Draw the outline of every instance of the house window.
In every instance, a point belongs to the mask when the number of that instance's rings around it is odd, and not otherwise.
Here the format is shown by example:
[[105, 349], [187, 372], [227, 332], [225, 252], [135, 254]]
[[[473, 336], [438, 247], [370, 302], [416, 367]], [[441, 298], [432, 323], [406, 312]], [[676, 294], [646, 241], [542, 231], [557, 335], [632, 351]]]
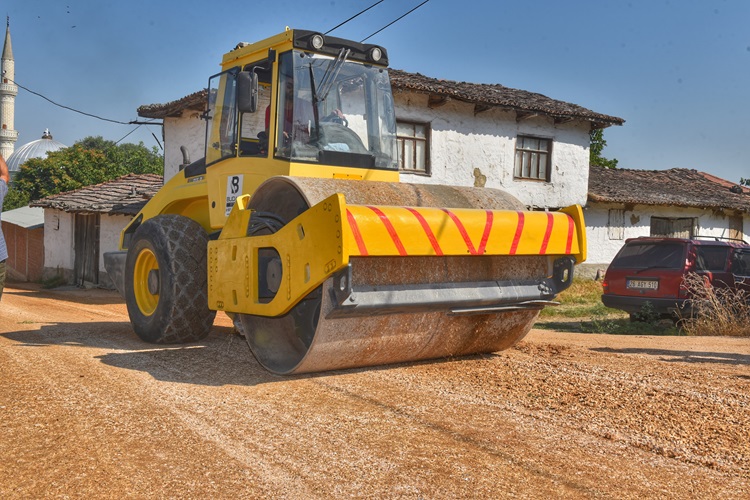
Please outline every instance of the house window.
[[404, 172], [425, 174], [430, 175], [429, 148], [430, 131], [429, 124], [412, 122], [397, 121], [397, 138], [399, 165], [399, 169]]
[[553, 140], [536, 137], [526, 136], [518, 136], [516, 142], [515, 169], [514, 175], [516, 179], [524, 179], [550, 181], [551, 149]]
[[696, 218], [673, 218], [651, 217], [650, 236], [682, 238], [692, 238], [697, 232]]

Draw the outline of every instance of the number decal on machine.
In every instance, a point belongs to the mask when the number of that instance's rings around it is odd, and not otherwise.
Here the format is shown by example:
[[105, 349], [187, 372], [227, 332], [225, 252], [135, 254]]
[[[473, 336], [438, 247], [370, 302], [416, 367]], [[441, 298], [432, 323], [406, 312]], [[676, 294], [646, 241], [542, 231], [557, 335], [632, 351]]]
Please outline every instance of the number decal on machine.
[[237, 199], [242, 194], [243, 178], [243, 174], [231, 175], [227, 178], [226, 201], [225, 214], [228, 216]]

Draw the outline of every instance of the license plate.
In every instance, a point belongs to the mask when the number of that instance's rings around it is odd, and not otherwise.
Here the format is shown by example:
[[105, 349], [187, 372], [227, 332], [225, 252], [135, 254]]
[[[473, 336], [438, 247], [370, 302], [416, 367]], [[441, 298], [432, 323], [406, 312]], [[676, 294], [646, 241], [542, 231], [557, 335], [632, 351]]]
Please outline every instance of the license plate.
[[658, 280], [637, 280], [629, 279], [626, 283], [626, 288], [631, 289], [641, 289], [658, 290]]

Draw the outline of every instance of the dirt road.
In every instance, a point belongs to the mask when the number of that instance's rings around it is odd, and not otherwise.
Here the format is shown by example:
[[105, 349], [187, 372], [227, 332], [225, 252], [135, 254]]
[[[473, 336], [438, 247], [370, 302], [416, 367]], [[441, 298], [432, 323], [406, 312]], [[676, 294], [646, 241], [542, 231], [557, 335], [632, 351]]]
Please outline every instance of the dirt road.
[[534, 331], [517, 347], [503, 353], [447, 361], [285, 378], [263, 372], [222, 314], [208, 340], [182, 348], [142, 344], [131, 331], [124, 305], [115, 293], [97, 290], [44, 291], [7, 287], [0, 303], [0, 498], [76, 497], [212, 497], [335, 498], [352, 496], [426, 498], [484, 497], [683, 498], [734, 498], [750, 496], [750, 339], [582, 335]]

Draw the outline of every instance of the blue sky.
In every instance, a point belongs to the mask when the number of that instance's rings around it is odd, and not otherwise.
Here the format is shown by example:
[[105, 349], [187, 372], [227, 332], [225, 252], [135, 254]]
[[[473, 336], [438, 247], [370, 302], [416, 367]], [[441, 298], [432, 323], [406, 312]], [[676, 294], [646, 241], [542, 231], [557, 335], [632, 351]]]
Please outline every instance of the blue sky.
[[[502, 85], [537, 92], [627, 120], [624, 126], [605, 129], [605, 156], [619, 159], [619, 167], [644, 169], [695, 168], [735, 181], [750, 176], [747, 154], [750, 138], [750, 3], [745, 0], [589, 0], [518, 2], [496, 0], [433, 0], [368, 41], [387, 47], [392, 67], [445, 79]], [[132, 0], [117, 2], [86, 0], [14, 0], [3, 3], [10, 17], [17, 83], [62, 104], [117, 121], [135, 120], [139, 105], [168, 102], [204, 88], [210, 75], [217, 72], [222, 55], [241, 41], [255, 41], [282, 31], [285, 26], [326, 31], [377, 0], [277, 1], [272, 2], [168, 0]], [[63, 110], [22, 89], [16, 100], [15, 128], [20, 132], [17, 146], [41, 137], [44, 128], [49, 128], [56, 139], [68, 145], [91, 134], [118, 141], [136, 127], [109, 123]], [[423, 0], [386, 0], [332, 34], [361, 41]], [[139, 127], [125, 141], [157, 145], [151, 133], [160, 138], [160, 127]]]

